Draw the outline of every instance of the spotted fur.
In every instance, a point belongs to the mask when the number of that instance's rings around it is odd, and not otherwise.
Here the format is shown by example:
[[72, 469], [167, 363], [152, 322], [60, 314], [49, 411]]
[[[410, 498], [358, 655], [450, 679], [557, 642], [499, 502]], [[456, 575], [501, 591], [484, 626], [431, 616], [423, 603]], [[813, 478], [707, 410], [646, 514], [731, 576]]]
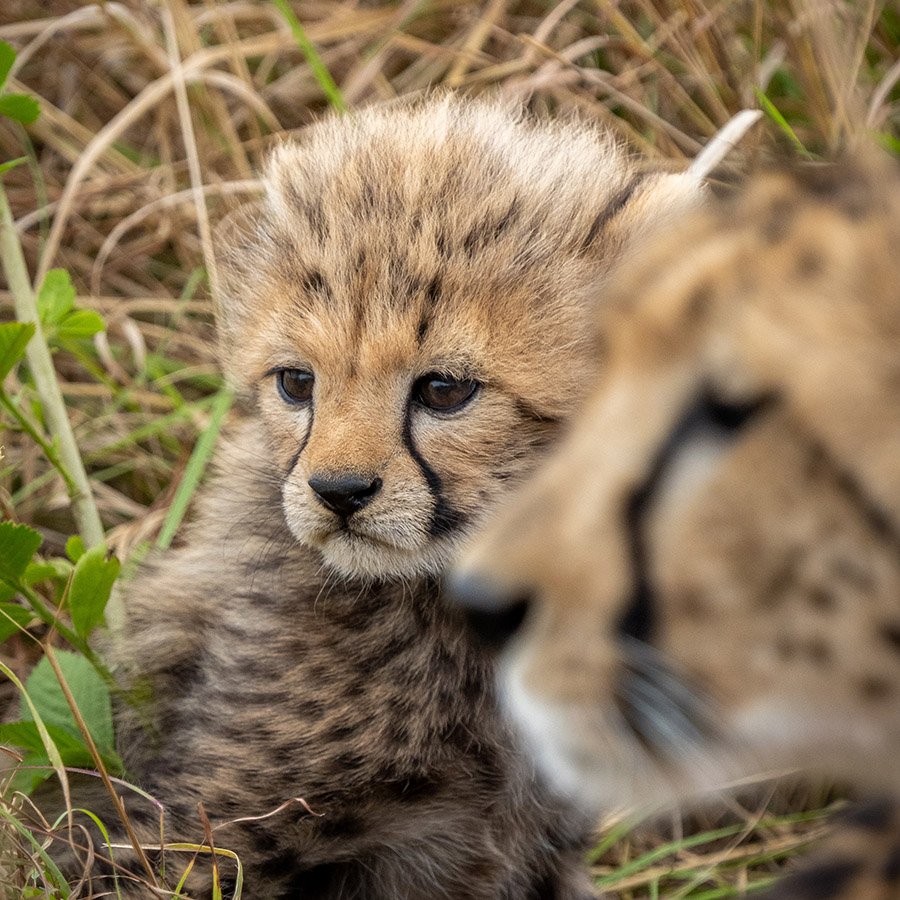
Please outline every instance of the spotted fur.
[[[635, 236], [695, 202], [699, 188], [688, 177], [640, 173], [605, 136], [579, 121], [535, 122], [502, 103], [439, 97], [331, 118], [275, 152], [265, 172], [266, 198], [234, 218], [221, 235], [224, 296], [220, 317], [224, 367], [246, 400], [247, 419], [235, 430], [183, 546], [148, 563], [129, 587], [120, 656], [129, 679], [152, 696], [150, 705], [122, 715], [123, 751], [135, 776], [166, 806], [170, 838], [205, 840], [196, 807], [202, 802], [218, 845], [240, 853], [250, 897], [566, 900], [589, 895], [578, 859], [587, 834], [585, 819], [551, 796], [496, 714], [490, 661], [467, 641], [457, 613], [442, 606], [439, 579], [449, 557], [503, 494], [524, 475], [584, 394], [591, 353], [587, 318], [614, 260]], [[438, 413], [414, 401], [416, 380], [434, 372], [478, 385], [468, 404]], [[366, 504], [343, 516], [316, 499], [311, 479], [363, 483]], [[309, 401], [294, 404], [277, 389], [282, 370], [310, 373], [316, 381]], [[189, 884], [194, 897], [210, 896], [210, 867], [199, 865]], [[141, 833], [155, 835], [152, 810]], [[305, 800], [262, 819], [294, 797]]]
[[[501, 678], [506, 704], [550, 781], [593, 807], [690, 799], [744, 777], [795, 769], [841, 778], [865, 792], [900, 789], [900, 174], [896, 163], [878, 160], [759, 176], [737, 195], [696, 214], [677, 234], [661, 236], [636, 254], [642, 262], [624, 268], [598, 324], [599, 384], [569, 439], [466, 555], [456, 578], [460, 601], [470, 606], [473, 620], [502, 643]], [[886, 841], [856, 840], [856, 851], [828, 855], [845, 867], [827, 877], [815, 866], [785, 885], [778, 896], [878, 898], [899, 895], [895, 817], [885, 824]], [[859, 859], [866, 846], [895, 855]]]

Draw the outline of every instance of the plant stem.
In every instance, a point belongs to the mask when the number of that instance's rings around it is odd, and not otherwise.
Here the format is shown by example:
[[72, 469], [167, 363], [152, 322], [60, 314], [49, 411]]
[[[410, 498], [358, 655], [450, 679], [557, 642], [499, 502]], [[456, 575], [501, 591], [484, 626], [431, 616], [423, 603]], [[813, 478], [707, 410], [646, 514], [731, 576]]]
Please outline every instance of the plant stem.
[[28, 272], [5, 191], [0, 185], [0, 258], [9, 289], [13, 295], [17, 319], [22, 322], [32, 322], [36, 330], [26, 349], [27, 359], [50, 431], [59, 443], [59, 457], [72, 480], [72, 485], [67, 481], [73, 512], [80, 535], [88, 548], [104, 541], [104, 531], [83, 464], [66, 411], [48, 346], [44, 337]]
[[118, 815], [125, 828], [129, 840], [153, 886], [158, 885], [153, 869], [133, 828], [122, 799], [114, 787], [100, 753], [62, 671], [50, 643], [45, 643], [44, 648], [45, 654], [56, 676], [58, 682], [79, 729], [87, 745], [96, 767]]
[[48, 460], [52, 464], [64, 481], [70, 495], [78, 489], [71, 475], [62, 463], [56, 450], [51, 443], [47, 441], [37, 428], [31, 424], [21, 411], [0, 387], [0, 404], [41, 449]]
[[59, 620], [59, 616], [44, 603], [34, 590], [21, 583], [3, 582], [11, 585], [22, 595], [33, 611], [45, 624], [54, 629], [84, 656], [91, 664], [104, 681], [112, 690], [121, 692], [118, 683], [112, 673], [86, 641], [72, 629]]

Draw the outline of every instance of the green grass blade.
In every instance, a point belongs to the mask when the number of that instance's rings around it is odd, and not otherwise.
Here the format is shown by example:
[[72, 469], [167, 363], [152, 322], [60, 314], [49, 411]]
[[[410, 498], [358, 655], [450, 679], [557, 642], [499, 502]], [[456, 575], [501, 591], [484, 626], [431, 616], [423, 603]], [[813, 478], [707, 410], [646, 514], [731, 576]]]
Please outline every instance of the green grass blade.
[[290, 27], [295, 40], [311, 69], [316, 80], [332, 107], [342, 112], [348, 109], [347, 105], [336, 83], [321, 58], [316, 48], [307, 35], [305, 30], [286, 0], [273, 0], [274, 5], [278, 8]]
[[194, 448], [172, 503], [167, 512], [161, 531], [157, 540], [157, 547], [164, 549], [169, 547], [183, 519], [189, 504], [203, 476], [210, 460], [223, 421], [233, 401], [233, 393], [227, 386], [216, 395], [211, 411], [209, 424], [200, 436]]
[[757, 87], [755, 91], [756, 97], [766, 115], [773, 120], [799, 153], [805, 158], [813, 159], [814, 155], [806, 149], [794, 130], [782, 114], [762, 90]]

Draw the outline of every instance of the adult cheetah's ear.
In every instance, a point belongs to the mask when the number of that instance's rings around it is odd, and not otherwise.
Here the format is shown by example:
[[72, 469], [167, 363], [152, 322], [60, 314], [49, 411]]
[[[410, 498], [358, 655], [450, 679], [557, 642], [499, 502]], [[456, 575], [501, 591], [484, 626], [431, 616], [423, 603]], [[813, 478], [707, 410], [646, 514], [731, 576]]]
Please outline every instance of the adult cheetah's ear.
[[243, 387], [245, 378], [240, 365], [241, 336], [247, 336], [255, 297], [266, 296], [262, 282], [270, 264], [265, 241], [260, 239], [260, 210], [262, 199], [245, 203], [228, 213], [215, 229], [214, 244], [218, 273], [218, 288], [215, 305], [219, 361], [230, 382], [239, 389]]

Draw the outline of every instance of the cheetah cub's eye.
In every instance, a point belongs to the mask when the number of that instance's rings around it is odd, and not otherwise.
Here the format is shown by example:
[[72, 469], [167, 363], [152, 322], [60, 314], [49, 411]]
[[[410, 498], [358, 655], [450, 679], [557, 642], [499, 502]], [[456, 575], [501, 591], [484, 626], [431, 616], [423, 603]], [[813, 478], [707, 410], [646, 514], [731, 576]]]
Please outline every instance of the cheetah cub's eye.
[[275, 372], [277, 385], [280, 396], [287, 404], [298, 405], [307, 403], [312, 399], [314, 382], [314, 377], [312, 373], [298, 369], [280, 369]]
[[457, 380], [442, 374], [432, 372], [422, 376], [414, 382], [412, 390], [412, 400], [418, 404], [432, 410], [443, 412], [452, 412], [462, 407], [472, 399], [480, 386], [479, 382], [469, 379]]

